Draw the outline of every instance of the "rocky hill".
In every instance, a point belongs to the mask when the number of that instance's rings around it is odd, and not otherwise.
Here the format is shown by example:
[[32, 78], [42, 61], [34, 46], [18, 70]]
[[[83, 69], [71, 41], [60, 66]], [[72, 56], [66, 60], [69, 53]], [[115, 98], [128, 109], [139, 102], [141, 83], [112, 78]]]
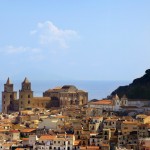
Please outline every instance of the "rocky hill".
[[131, 84], [125, 86], [121, 86], [111, 93], [111, 95], [119, 94], [117, 95], [120, 97], [121, 97], [125, 94], [128, 98], [135, 99], [139, 99], [137, 98], [144, 99], [150, 99], [150, 69], [149, 69], [145, 71], [145, 75], [144, 75], [141, 77], [134, 80], [133, 81]]

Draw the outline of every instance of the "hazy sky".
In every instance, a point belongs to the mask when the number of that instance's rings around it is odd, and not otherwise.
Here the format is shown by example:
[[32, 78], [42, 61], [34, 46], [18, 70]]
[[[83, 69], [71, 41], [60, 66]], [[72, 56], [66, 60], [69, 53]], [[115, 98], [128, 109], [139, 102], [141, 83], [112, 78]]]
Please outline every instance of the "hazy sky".
[[130, 80], [142, 76], [145, 70], [149, 68], [150, 60], [150, 0], [100, 0], [91, 1], [83, 0], [43, 0], [34, 0], [30, 1], [24, 0], [5, 0], [0, 2], [0, 79], [7, 79], [8, 75], [12, 80], [23, 79], [26, 75], [29, 79], [50, 80], [73, 80], [71, 79], [80, 80]]

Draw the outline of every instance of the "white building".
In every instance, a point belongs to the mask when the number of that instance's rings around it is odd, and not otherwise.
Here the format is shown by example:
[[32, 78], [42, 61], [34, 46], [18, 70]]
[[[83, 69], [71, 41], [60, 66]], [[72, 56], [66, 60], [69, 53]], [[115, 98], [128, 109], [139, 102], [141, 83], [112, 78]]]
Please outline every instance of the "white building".
[[73, 149], [73, 145], [75, 138], [75, 136], [71, 134], [58, 134], [56, 138], [54, 139], [52, 147], [52, 150], [72, 150]]
[[12, 130], [10, 131], [11, 141], [16, 140], [20, 140], [20, 132], [17, 130]]
[[128, 99], [128, 105], [131, 106], [135, 106], [139, 107], [146, 106], [150, 106], [150, 100], [142, 99]]
[[128, 100], [124, 95], [120, 100], [119, 98], [116, 94], [111, 100], [109, 99], [105, 99], [94, 102], [90, 102], [88, 105], [89, 105], [89, 107], [93, 108], [97, 108], [108, 111], [119, 111], [121, 108], [121, 106], [128, 106]]
[[31, 146], [35, 145], [36, 141], [38, 140], [37, 135], [29, 135], [29, 145]]

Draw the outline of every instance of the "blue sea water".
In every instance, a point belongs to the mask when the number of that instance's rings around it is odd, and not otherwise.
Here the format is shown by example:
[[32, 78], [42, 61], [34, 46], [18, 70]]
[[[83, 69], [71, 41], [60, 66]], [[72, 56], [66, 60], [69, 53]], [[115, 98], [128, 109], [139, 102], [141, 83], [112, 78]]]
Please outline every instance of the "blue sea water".
[[[58, 81], [55, 80], [51, 81], [31, 81], [32, 89], [34, 92], [34, 96], [42, 96], [43, 92], [51, 88], [53, 88], [57, 86], [70, 85], [74, 85], [79, 89], [81, 89], [87, 91], [89, 96], [89, 100], [94, 99], [99, 99], [106, 98], [109, 94], [110, 96], [111, 92], [120, 86], [126, 85], [129, 84], [129, 81]], [[21, 82], [23, 81], [15, 81], [13, 82], [14, 86], [14, 90], [16, 91], [20, 91], [18, 90], [21, 89]], [[4, 84], [7, 82], [5, 81], [0, 81], [0, 91], [3, 91], [4, 89]], [[1, 105], [1, 99], [0, 101], [0, 107]]]

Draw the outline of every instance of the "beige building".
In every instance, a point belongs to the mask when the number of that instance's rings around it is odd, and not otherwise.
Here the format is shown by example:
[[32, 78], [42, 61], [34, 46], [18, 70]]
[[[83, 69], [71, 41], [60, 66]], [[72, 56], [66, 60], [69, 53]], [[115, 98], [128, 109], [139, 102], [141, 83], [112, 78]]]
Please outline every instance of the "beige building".
[[100, 146], [102, 144], [103, 140], [103, 138], [101, 134], [96, 133], [92, 133], [91, 132], [89, 141], [91, 146]]
[[136, 121], [123, 121], [121, 125], [121, 129], [123, 134], [127, 134], [133, 131], [137, 131], [136, 132], [138, 131], [138, 126], [140, 124]]
[[13, 103], [17, 98], [17, 93], [15, 90], [14, 92], [13, 85], [10, 80], [9, 77], [7, 81], [5, 85], [4, 83], [4, 91], [2, 93], [2, 112], [4, 113], [8, 113], [9, 110], [13, 109], [12, 106], [13, 108]]
[[117, 127], [117, 123], [118, 119], [114, 118], [108, 118], [106, 119], [105, 119], [103, 124], [105, 129], [116, 129]]
[[51, 99], [52, 106], [61, 107], [63, 107], [75, 105], [80, 105], [78, 106], [82, 105], [87, 104], [88, 100], [88, 93], [82, 90], [78, 90], [75, 86], [71, 85], [64, 85], [63, 87], [59, 87], [52, 89], [50, 89], [44, 92], [43, 95], [45, 97], [50, 97]]
[[17, 99], [17, 92], [13, 90], [13, 85], [10, 80], [9, 77], [7, 81], [4, 85], [4, 91], [2, 93], [2, 112], [5, 113], [9, 113], [15, 111], [19, 111], [31, 108], [47, 108], [50, 102], [50, 97], [34, 97], [33, 92], [31, 88], [31, 83], [26, 77], [22, 83], [21, 90], [19, 90], [19, 99]]
[[80, 105], [83, 105], [87, 103], [88, 99], [88, 93], [84, 91], [80, 90], [79, 90], [74, 86], [66, 85], [62, 87], [48, 90], [43, 93], [43, 97], [34, 97], [34, 92], [32, 91], [31, 84], [27, 78], [24, 79], [21, 86], [21, 90], [19, 90], [19, 99], [17, 99], [17, 92], [13, 90], [13, 85], [10, 80], [9, 77], [7, 81], [4, 85], [4, 90], [2, 93], [2, 112], [5, 113], [9, 113], [15, 111], [19, 111], [27, 109], [38, 108], [42, 108], [61, 107]]
[[90, 121], [89, 122], [89, 131], [92, 133], [97, 133], [101, 130], [99, 129], [103, 129], [102, 128], [103, 117], [92, 117]]
[[65, 150], [63, 149], [72, 150], [73, 148], [73, 144], [75, 140], [75, 138], [73, 134], [57, 134], [57, 136], [55, 137], [53, 141], [52, 150]]
[[150, 138], [142, 138], [140, 139], [139, 140], [139, 150], [150, 150]]
[[48, 106], [50, 102], [51, 99], [48, 97], [34, 97], [33, 92], [31, 88], [31, 82], [29, 82], [29, 81], [26, 77], [25, 79], [22, 83], [22, 87], [20, 91], [19, 89], [19, 110], [22, 110], [30, 108], [48, 108]]
[[138, 127], [138, 138], [142, 138], [149, 137], [149, 133], [150, 125], [148, 124], [139, 124]]
[[10, 133], [10, 137], [12, 141], [15, 140], [20, 140], [20, 132], [17, 130], [11, 130]]

